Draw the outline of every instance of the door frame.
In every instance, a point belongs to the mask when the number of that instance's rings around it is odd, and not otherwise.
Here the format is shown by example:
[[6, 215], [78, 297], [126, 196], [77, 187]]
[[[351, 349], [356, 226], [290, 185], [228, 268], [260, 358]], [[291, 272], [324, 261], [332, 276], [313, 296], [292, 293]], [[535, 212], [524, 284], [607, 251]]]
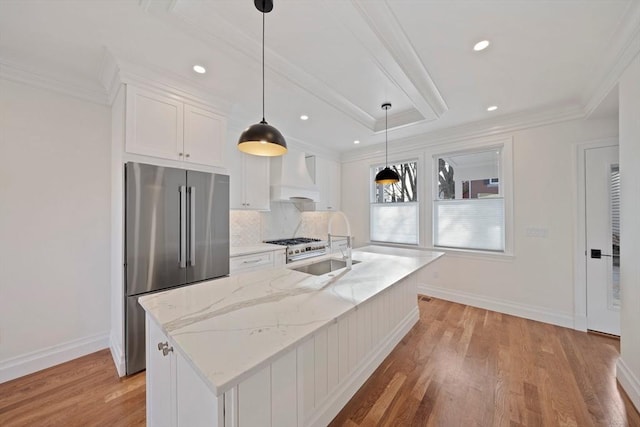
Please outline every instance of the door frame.
[[620, 145], [618, 137], [608, 138], [575, 143], [574, 170], [575, 187], [577, 190], [574, 197], [576, 221], [574, 225], [574, 245], [575, 249], [574, 254], [574, 329], [582, 331], [587, 331], [587, 277], [586, 273], [587, 263], [586, 256], [587, 252], [586, 241], [586, 173], [585, 163], [586, 150], [590, 149], [601, 148]]

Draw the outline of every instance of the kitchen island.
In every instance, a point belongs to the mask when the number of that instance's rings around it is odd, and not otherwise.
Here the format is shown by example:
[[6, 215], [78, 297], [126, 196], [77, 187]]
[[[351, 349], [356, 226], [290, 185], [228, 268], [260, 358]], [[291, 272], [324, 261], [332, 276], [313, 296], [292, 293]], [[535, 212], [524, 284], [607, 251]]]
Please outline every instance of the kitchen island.
[[147, 412], [149, 425], [229, 426], [306, 426], [325, 425], [334, 417], [416, 322], [419, 318], [416, 295], [416, 272], [440, 257], [443, 253], [369, 246], [353, 252], [354, 265], [351, 270], [341, 269], [317, 277], [283, 267], [241, 274], [141, 298], [140, 303], [147, 312]]

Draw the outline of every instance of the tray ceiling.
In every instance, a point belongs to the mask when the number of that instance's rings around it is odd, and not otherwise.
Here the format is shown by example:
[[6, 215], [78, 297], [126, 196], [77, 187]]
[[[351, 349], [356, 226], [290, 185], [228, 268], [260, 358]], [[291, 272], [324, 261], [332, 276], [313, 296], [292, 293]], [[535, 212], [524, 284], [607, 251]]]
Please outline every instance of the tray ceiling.
[[[415, 136], [483, 121], [555, 111], [587, 111], [595, 96], [602, 100], [607, 93], [598, 93], [632, 37], [637, 37], [640, 25], [639, 3], [632, 0], [483, 1], [368, 0], [275, 0], [274, 11], [266, 15], [267, 120], [292, 140], [337, 151], [353, 150], [353, 140], [360, 140], [363, 146], [384, 142], [384, 112], [379, 106], [387, 100], [394, 105], [389, 112], [389, 140]], [[260, 92], [261, 16], [250, 0], [127, 0], [59, 1], [9, 0], [0, 2], [0, 59], [5, 75], [17, 76], [15, 69], [94, 94], [107, 91], [100, 83], [107, 51], [119, 60], [130, 62], [224, 99], [232, 133], [260, 120]], [[473, 43], [485, 38], [492, 43], [485, 51], [473, 52]], [[207, 74], [197, 76], [190, 68], [197, 63], [207, 66]], [[487, 106], [498, 105], [498, 110], [489, 114]], [[306, 122], [298, 119], [302, 113], [311, 116]]]

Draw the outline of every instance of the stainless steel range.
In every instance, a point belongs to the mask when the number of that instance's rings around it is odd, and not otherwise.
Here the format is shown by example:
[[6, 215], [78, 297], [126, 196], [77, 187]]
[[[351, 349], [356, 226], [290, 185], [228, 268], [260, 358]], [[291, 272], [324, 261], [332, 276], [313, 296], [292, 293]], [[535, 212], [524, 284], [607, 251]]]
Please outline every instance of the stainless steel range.
[[287, 246], [287, 252], [286, 262], [288, 263], [312, 257], [323, 255], [327, 253], [327, 242], [319, 239], [309, 238], [293, 238], [289, 239], [284, 239], [265, 241], [265, 243]]

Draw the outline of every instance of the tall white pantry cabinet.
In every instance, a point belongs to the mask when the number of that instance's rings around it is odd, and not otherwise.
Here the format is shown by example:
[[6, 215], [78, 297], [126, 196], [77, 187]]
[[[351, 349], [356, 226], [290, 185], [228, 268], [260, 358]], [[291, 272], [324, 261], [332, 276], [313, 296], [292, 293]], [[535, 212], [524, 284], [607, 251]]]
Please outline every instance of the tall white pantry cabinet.
[[213, 106], [180, 90], [169, 91], [154, 83], [138, 80], [126, 80], [119, 83], [115, 91], [112, 104], [111, 199], [111, 319], [110, 346], [119, 375], [125, 374], [124, 352], [124, 278], [124, 163], [131, 161], [169, 167], [191, 169], [224, 174], [228, 173], [226, 116]]

